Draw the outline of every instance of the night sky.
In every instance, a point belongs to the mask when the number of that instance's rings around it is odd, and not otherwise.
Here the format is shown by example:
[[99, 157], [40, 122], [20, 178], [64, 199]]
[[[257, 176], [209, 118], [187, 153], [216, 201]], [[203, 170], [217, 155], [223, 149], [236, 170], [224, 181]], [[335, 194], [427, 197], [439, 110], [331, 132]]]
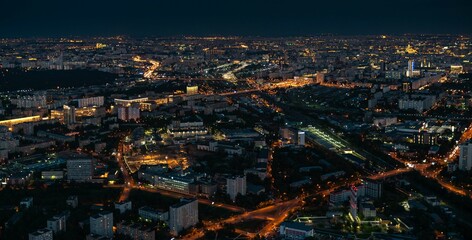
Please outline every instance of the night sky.
[[346, 35], [371, 34], [438, 33], [459, 33], [468, 34], [472, 33], [472, 4], [470, 0], [334, 0], [327, 1], [311, 0], [241, 0], [237, 1], [225, 0], [175, 0], [171, 1], [153, 0], [84, 0], [80, 1], [54, 0], [2, 0], [0, 4], [0, 37], [48, 37], [125, 35], [138, 36], [220, 35], [277, 36], [314, 35], [329, 33]]

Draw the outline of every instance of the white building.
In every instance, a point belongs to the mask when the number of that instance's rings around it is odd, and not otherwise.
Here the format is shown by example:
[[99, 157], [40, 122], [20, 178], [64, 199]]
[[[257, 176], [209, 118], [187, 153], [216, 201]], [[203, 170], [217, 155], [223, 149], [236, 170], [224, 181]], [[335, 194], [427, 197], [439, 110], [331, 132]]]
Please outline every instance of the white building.
[[28, 239], [31, 240], [53, 240], [53, 233], [51, 230], [47, 229], [40, 229], [32, 233], [30, 233]]
[[125, 107], [123, 106], [119, 106], [117, 111], [118, 115], [118, 119], [125, 121], [136, 120], [140, 118], [140, 111], [138, 107], [129, 106]]
[[235, 176], [228, 178], [227, 179], [227, 193], [230, 197], [232, 201], [235, 201], [236, 197], [238, 194], [238, 193], [242, 195], [246, 195], [247, 188], [246, 177], [245, 175], [241, 176]]
[[314, 236], [314, 232], [313, 227], [305, 225], [305, 224], [297, 222], [284, 222], [280, 225], [279, 229], [279, 233], [283, 238], [284, 239], [293, 239], [297, 240], [300, 239], [300, 240], [304, 239], [308, 237], [312, 237]]
[[17, 106], [17, 108], [43, 108], [47, 106], [46, 96], [44, 95], [32, 95], [28, 96], [17, 96], [17, 98], [12, 98], [11, 101], [12, 104]]
[[297, 145], [299, 145], [304, 146], [305, 144], [305, 132], [303, 131], [298, 131], [297, 138]]
[[472, 141], [469, 141], [460, 145], [460, 149], [459, 164], [458, 168], [461, 170], [467, 171], [471, 170], [472, 166]]
[[47, 220], [47, 229], [51, 230], [55, 234], [61, 232], [65, 232], [66, 230], [66, 215], [64, 214], [59, 214]]
[[188, 228], [198, 223], [198, 203], [197, 199], [190, 199], [184, 198], [180, 200], [180, 203], [173, 205], [169, 208], [169, 225], [170, 229], [173, 234], [177, 234], [183, 230]]
[[90, 233], [104, 237], [112, 238], [113, 236], [113, 213], [109, 212], [103, 212], [101, 213], [100, 213], [90, 217]]
[[98, 97], [93, 97], [77, 99], [78, 105], [79, 108], [86, 107], [90, 107], [94, 106], [99, 107], [104, 105], [104, 97], [102, 96], [96, 96]]
[[422, 112], [429, 109], [435, 104], [436, 100], [436, 96], [432, 95], [413, 95], [399, 99], [398, 104], [399, 109], [403, 110], [412, 109], [413, 109], [419, 112]]

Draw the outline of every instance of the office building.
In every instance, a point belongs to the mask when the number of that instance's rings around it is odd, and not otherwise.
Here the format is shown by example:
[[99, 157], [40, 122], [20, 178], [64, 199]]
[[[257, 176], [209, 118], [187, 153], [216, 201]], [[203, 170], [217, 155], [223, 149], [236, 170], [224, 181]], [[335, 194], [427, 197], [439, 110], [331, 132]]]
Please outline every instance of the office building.
[[228, 178], [227, 179], [227, 193], [230, 197], [232, 201], [235, 201], [236, 197], [238, 194], [245, 195], [247, 190], [246, 177], [245, 175], [241, 176], [235, 176]]
[[109, 212], [103, 212], [98, 214], [97, 214], [90, 217], [90, 233], [96, 235], [102, 236], [103, 237], [112, 238], [113, 236], [113, 213]]
[[183, 230], [193, 226], [198, 223], [198, 203], [197, 199], [189, 198], [184, 198], [180, 200], [180, 203], [173, 205], [169, 208], [169, 225], [170, 229], [173, 234], [177, 234]]
[[93, 173], [94, 168], [93, 163], [94, 162], [92, 158], [84, 157], [72, 157], [69, 159], [67, 159], [67, 177], [69, 181], [89, 181], [92, 179]]

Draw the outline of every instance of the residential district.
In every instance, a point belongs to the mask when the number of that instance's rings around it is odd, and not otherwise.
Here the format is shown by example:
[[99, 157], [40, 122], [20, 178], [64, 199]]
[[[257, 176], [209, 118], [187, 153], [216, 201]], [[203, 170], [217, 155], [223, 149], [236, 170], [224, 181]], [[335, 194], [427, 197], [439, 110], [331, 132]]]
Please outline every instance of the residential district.
[[132, 38], [121, 36], [104, 38], [0, 39], [0, 239], [33, 240], [64, 239], [450, 239], [472, 239], [472, 66], [471, 41], [469, 36], [443, 35], [416, 35], [348, 37], [325, 35], [316, 37], [273, 38], [223, 37]]

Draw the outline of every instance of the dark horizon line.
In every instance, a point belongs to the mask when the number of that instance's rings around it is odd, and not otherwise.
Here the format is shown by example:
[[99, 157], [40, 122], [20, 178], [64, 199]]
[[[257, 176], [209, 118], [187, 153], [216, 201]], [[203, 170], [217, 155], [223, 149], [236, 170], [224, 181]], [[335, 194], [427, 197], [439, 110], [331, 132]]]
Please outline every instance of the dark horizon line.
[[357, 34], [341, 33], [319, 33], [317, 34], [302, 34], [298, 35], [292, 34], [288, 35], [278, 34], [263, 34], [259, 35], [243, 34], [239, 35], [231, 34], [192, 34], [158, 35], [152, 34], [145, 36], [141, 34], [117, 34], [105, 35], [84, 34], [74, 35], [50, 36], [12, 36], [0, 37], [0, 39], [50, 39], [73, 38], [109, 38], [120, 37], [140, 39], [141, 38], [177, 38], [184, 38], [188, 37], [203, 38], [215, 37], [242, 38], [289, 38], [312, 37], [326, 37], [330, 36], [343, 37], [362, 37], [385, 36], [397, 37], [404, 36], [461, 36], [472, 37], [472, 33], [373, 33], [365, 34], [361, 33]]

